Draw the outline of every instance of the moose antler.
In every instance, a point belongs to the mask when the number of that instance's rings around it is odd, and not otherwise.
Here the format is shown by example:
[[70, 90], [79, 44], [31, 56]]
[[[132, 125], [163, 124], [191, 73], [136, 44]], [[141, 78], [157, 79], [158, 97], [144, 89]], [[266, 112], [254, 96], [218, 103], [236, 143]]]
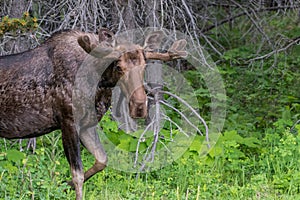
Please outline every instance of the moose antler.
[[[136, 45], [129, 44], [117, 45], [116, 39], [114, 34], [109, 30], [105, 28], [100, 28], [98, 31], [98, 38], [97, 42], [91, 35], [83, 35], [78, 38], [78, 42], [81, 47], [88, 53], [94, 56], [99, 58], [103, 58], [115, 60], [119, 58], [123, 54], [121, 53], [127, 52], [131, 50], [137, 49]], [[188, 55], [185, 49], [187, 43], [185, 39], [175, 41], [166, 53], [155, 52], [156, 49], [159, 49], [163, 36], [163, 31], [155, 31], [146, 38], [145, 44], [143, 48], [138, 47], [144, 49], [144, 54], [146, 59], [153, 59], [157, 60], [168, 61], [180, 58], [184, 58]]]
[[145, 55], [146, 59], [153, 59], [165, 61], [169, 61], [175, 59], [181, 58], [185, 58], [187, 55], [187, 51], [186, 53], [185, 48], [187, 43], [185, 39], [181, 39], [174, 42], [173, 44], [166, 53], [162, 53], [151, 51], [145, 51]]

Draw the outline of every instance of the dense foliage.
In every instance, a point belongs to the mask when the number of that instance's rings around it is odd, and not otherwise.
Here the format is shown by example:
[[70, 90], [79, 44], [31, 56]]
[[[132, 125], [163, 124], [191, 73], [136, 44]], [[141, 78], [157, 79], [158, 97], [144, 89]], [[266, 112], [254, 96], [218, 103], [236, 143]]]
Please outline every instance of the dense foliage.
[[18, 34], [30, 31], [32, 31], [36, 30], [38, 26], [37, 20], [38, 19], [34, 17], [30, 17], [28, 12], [25, 12], [22, 17], [23, 18], [9, 18], [9, 16], [4, 16], [1, 21], [0, 24], [0, 37], [7, 32], [14, 32], [15, 34], [18, 33]]

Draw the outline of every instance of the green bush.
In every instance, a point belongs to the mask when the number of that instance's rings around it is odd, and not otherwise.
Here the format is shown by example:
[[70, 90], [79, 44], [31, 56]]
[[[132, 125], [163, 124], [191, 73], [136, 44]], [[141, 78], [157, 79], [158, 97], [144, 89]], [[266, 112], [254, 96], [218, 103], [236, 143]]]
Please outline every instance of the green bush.
[[10, 18], [7, 16], [5, 16], [3, 17], [1, 22], [0, 23], [0, 36], [1, 36], [7, 32], [18, 33], [22, 33], [36, 30], [38, 27], [38, 21], [36, 17], [30, 17], [28, 12], [25, 12], [22, 17], [23, 18]]

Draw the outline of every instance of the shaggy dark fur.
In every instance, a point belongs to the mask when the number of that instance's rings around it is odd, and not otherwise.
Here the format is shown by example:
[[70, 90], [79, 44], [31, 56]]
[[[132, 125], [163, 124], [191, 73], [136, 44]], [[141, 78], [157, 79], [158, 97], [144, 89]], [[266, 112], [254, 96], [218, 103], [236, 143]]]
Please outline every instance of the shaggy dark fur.
[[[19, 138], [34, 137], [49, 133], [54, 130], [61, 129], [63, 117], [72, 113], [70, 105], [71, 103], [71, 93], [76, 73], [78, 69], [87, 55], [87, 53], [78, 45], [77, 40], [78, 36], [86, 33], [75, 31], [64, 31], [54, 35], [38, 48], [18, 54], [0, 57], [0, 105], [1, 109], [0, 116], [0, 136], [7, 138]], [[110, 87], [114, 86], [119, 78], [114, 76], [115, 80], [111, 80], [114, 67], [111, 65], [106, 71], [103, 76], [103, 84], [99, 81], [99, 88], [96, 95], [96, 107], [98, 119], [105, 113], [110, 105], [111, 91]]]
[[[134, 118], [144, 118], [147, 114], [147, 97], [143, 86], [144, 72], [146, 64], [145, 59], [170, 60], [179, 58], [186, 53], [183, 49], [187, 41], [178, 41], [173, 44], [167, 53], [159, 53], [151, 52], [151, 46], [164, 34], [157, 32], [146, 38], [144, 48], [138, 45], [128, 43], [116, 45], [113, 34], [108, 29], [99, 29], [99, 35], [77, 31], [65, 31], [55, 34], [42, 45], [37, 48], [18, 54], [0, 57], [0, 137], [9, 138], [28, 138], [43, 135], [58, 129], [62, 129], [62, 138], [65, 154], [71, 167], [72, 181], [68, 183], [76, 189], [76, 200], [82, 200], [82, 183], [106, 167], [107, 159], [106, 154], [100, 142], [95, 126], [105, 113], [111, 104], [112, 88], [118, 82], [128, 102], [129, 108], [129, 115]], [[94, 155], [96, 161], [94, 165], [84, 173], [80, 153], [80, 142]], [[90, 58], [87, 69], [81, 68], [86, 58]], [[85, 80], [78, 85], [85, 90], [77, 90], [77, 80]], [[96, 108], [96, 115], [91, 114]], [[80, 94], [87, 92], [86, 97]], [[77, 93], [81, 98], [77, 101]], [[78, 79], [78, 74], [82, 76]], [[87, 102], [88, 106], [84, 107]]]

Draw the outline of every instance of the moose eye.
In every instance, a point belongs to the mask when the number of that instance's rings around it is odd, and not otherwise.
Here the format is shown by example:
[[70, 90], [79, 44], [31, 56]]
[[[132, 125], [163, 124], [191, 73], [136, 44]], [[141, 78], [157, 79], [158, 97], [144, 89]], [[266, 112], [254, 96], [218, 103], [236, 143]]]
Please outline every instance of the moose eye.
[[121, 67], [117, 65], [116, 67], [115, 65], [115, 71], [119, 72], [120, 73], [124, 72], [123, 71]]

